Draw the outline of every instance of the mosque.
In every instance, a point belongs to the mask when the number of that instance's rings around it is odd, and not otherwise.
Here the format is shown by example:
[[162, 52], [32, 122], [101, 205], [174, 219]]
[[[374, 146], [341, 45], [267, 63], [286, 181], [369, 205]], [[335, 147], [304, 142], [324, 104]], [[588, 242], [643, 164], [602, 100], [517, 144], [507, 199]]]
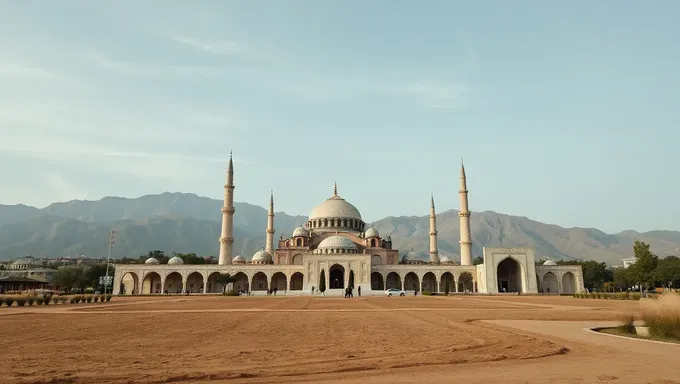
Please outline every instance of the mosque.
[[278, 294], [297, 295], [319, 294], [320, 279], [325, 279], [326, 295], [342, 295], [346, 287], [361, 288], [362, 295], [382, 295], [386, 289], [397, 288], [411, 294], [415, 292], [443, 292], [488, 294], [509, 293], [534, 294], [538, 293], [567, 294], [584, 291], [583, 274], [580, 266], [563, 266], [549, 260], [536, 266], [534, 250], [530, 248], [483, 248], [483, 264], [473, 265], [471, 247], [470, 214], [465, 170], [462, 162], [460, 170], [460, 264], [445, 256], [439, 257], [434, 199], [431, 200], [429, 225], [430, 229], [429, 260], [423, 260], [413, 251], [402, 253], [393, 248], [390, 235], [381, 236], [378, 230], [364, 222], [358, 209], [339, 195], [336, 185], [331, 196], [313, 209], [305, 225], [295, 229], [291, 235], [274, 243], [274, 206], [273, 193], [269, 204], [265, 246], [248, 260], [241, 255], [233, 256], [234, 178], [233, 162], [230, 155], [224, 192], [224, 200], [218, 264], [186, 265], [179, 256], [171, 258], [167, 264], [159, 264], [158, 260], [150, 258], [143, 264], [120, 264], [116, 266], [113, 289], [114, 294], [222, 293], [223, 287], [216, 278], [223, 273], [228, 273], [235, 278], [231, 288], [257, 294], [266, 294], [267, 290], [276, 288]]

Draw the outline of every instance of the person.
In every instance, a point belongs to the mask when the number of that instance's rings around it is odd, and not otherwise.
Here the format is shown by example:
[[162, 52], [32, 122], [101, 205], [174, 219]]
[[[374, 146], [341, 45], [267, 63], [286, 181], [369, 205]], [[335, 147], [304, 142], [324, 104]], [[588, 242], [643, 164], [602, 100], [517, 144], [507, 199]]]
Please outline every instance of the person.
[[312, 295], [314, 295], [315, 287], [313, 286], [311, 287]]
[[358, 295], [360, 298], [361, 294], [361, 289], [360, 285], [357, 289]]
[[278, 289], [276, 286], [273, 290], [275, 296], [276, 296]]

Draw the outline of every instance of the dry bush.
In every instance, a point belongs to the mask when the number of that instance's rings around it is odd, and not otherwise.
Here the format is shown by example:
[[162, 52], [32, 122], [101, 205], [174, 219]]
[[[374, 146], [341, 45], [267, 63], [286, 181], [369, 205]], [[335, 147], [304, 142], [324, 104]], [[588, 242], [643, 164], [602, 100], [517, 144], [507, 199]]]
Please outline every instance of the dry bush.
[[665, 294], [656, 299], [650, 299], [641, 301], [643, 313], [643, 317], [645, 324], [649, 329], [650, 335], [661, 338], [680, 340], [680, 296], [673, 294]]

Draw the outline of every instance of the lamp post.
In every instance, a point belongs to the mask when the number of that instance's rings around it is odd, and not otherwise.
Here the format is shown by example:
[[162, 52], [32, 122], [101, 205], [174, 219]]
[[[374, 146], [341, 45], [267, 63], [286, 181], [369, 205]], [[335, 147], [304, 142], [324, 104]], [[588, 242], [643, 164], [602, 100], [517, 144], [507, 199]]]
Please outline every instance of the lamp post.
[[106, 266], [106, 275], [104, 283], [104, 295], [108, 294], [107, 293], [107, 291], [109, 276], [109, 271], [111, 252], [112, 248], [115, 244], [115, 241], [116, 231], [112, 229], [109, 233], [108, 248], [108, 254]]

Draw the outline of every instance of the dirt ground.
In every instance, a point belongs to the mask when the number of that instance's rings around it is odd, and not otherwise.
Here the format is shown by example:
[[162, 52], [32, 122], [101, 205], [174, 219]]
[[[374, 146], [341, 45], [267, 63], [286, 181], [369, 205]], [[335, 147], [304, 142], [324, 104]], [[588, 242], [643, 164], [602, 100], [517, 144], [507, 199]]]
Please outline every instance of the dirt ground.
[[0, 383], [299, 383], [446, 383], [463, 381], [470, 383], [680, 383], [680, 368], [677, 362], [680, 346], [625, 339], [584, 331], [585, 327], [614, 324], [625, 314], [639, 312], [639, 302], [578, 299], [567, 297], [524, 296], [366, 297], [349, 299], [321, 297], [233, 297], [170, 296], [158, 297], [115, 298], [107, 304], [70, 304], [44, 307], [0, 308]]

